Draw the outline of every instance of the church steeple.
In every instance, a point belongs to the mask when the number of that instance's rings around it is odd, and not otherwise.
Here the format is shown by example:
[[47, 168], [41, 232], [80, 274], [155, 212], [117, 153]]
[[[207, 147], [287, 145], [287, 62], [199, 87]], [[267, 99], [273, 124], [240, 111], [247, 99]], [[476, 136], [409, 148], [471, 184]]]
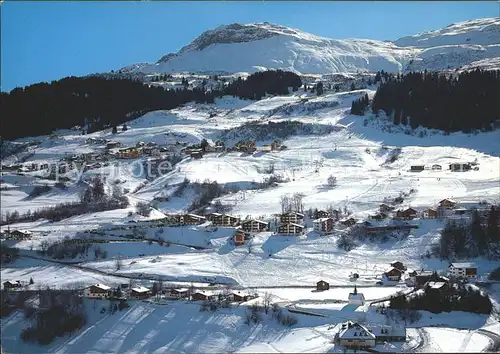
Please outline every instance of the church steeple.
[[353, 294], [356, 295], [357, 293], [357, 289], [356, 285], [355, 285]]

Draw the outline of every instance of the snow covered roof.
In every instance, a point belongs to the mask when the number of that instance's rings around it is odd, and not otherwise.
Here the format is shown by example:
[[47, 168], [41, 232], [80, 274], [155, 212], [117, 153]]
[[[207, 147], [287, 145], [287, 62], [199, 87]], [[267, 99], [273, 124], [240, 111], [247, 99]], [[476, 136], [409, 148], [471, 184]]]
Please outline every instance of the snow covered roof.
[[202, 219], [206, 219], [204, 218], [206, 217], [198, 215], [194, 214], [188, 214], [186, 215], [194, 218]]
[[477, 267], [474, 263], [470, 262], [461, 262], [459, 263], [451, 263], [450, 267], [451, 266], [455, 268], [477, 268]]
[[246, 220], [241, 223], [244, 224], [252, 222], [256, 222], [264, 224], [268, 225], [266, 224], [268, 223], [262, 220], [254, 219], [249, 219], [251, 220]]
[[360, 300], [360, 301], [365, 299], [363, 293], [359, 293], [355, 294], [354, 293], [350, 293], [348, 299], [351, 300]]
[[429, 282], [428, 285], [430, 288], [435, 289], [439, 289], [443, 287], [446, 283], [444, 282]]
[[349, 321], [343, 324], [341, 329], [339, 333], [339, 339], [375, 339], [375, 334], [371, 333], [369, 329], [362, 325], [354, 322]]
[[394, 271], [400, 273], [402, 273], [402, 271], [394, 267], [390, 267], [389, 269], [385, 271], [385, 273], [389, 273]]
[[106, 291], [111, 289], [112, 288], [108, 286], [103, 284], [97, 283], [99, 284], [94, 284], [88, 287], [96, 287], [98, 288]]
[[314, 220], [313, 222], [316, 223], [321, 223], [331, 219], [332, 218], [326, 217], [324, 218], [319, 218]]
[[19, 229], [17, 229], [10, 232], [16, 232], [24, 234], [31, 234], [31, 231], [27, 230]]
[[396, 336], [401, 337], [406, 336], [406, 328], [404, 327], [399, 326], [377, 325], [369, 325], [365, 326], [377, 337], [384, 336]]
[[175, 288], [177, 289], [172, 289], [172, 291], [176, 291], [181, 293], [183, 292], [187, 292], [190, 290], [187, 288]]
[[141, 286], [139, 286], [137, 287], [131, 288], [132, 291], [139, 293], [144, 293], [149, 291], [149, 289], [145, 287]]
[[[304, 226], [299, 224], [293, 223], [288, 223], [289, 226], [290, 225], [292, 225], [300, 228], [304, 228]], [[288, 225], [286, 224], [283, 225]]]

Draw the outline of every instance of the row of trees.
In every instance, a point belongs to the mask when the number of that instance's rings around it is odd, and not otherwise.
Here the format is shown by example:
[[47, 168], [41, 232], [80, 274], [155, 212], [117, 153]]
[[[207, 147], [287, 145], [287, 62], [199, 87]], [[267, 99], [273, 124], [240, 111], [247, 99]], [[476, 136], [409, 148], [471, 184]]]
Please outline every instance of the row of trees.
[[289, 87], [297, 88], [301, 86], [300, 77], [294, 73], [277, 70], [256, 73], [249, 76], [246, 80], [238, 79], [227, 86], [218, 90], [205, 90], [205, 88], [184, 89], [178, 90], [146, 85], [141, 82], [123, 78], [108, 78], [100, 76], [76, 77], [69, 77], [49, 83], [39, 83], [22, 88], [17, 88], [8, 93], [4, 92], [0, 93], [0, 112], [2, 117], [0, 128], [3, 139], [13, 139], [21, 137], [48, 134], [54, 130], [82, 126], [84, 132], [91, 132], [118, 125], [153, 110], [172, 109], [191, 101], [199, 103], [213, 103], [215, 98], [226, 94], [248, 99], [259, 99], [266, 94], [287, 94]]
[[120, 187], [116, 185], [113, 186], [111, 195], [106, 194], [103, 181], [99, 178], [94, 178], [80, 194], [80, 201], [74, 202], [61, 203], [51, 207], [42, 208], [34, 211], [29, 210], [25, 213], [21, 214], [16, 211], [6, 213], [4, 218], [0, 222], [1, 225], [9, 224], [18, 222], [35, 221], [41, 219], [46, 219], [52, 221], [58, 221], [72, 216], [95, 212], [126, 208], [129, 204], [128, 198], [123, 193]]
[[453, 284], [449, 290], [436, 290], [429, 287], [422, 293], [416, 294], [409, 297], [395, 297], [390, 300], [390, 309], [408, 309], [429, 311], [435, 313], [455, 311], [461, 311], [485, 314], [490, 314], [493, 308], [492, 302], [487, 294], [484, 294], [479, 290], [467, 285], [457, 284]]
[[407, 124], [414, 128], [420, 126], [438, 129], [448, 132], [462, 131], [467, 133], [479, 129], [486, 131], [493, 130], [492, 123], [500, 118], [500, 101], [497, 96], [500, 91], [500, 71], [483, 71], [479, 69], [473, 71], [460, 73], [456, 77], [443, 75], [436, 72], [416, 72], [401, 76], [393, 77], [389, 76], [382, 81], [373, 99], [372, 108], [373, 113], [377, 113], [381, 110], [393, 118], [395, 124]]
[[499, 256], [498, 252], [500, 245], [500, 234], [499, 221], [500, 221], [498, 208], [492, 206], [486, 217], [482, 218], [477, 210], [473, 212], [471, 223], [468, 226], [460, 225], [453, 221], [450, 221], [441, 232], [440, 240], [437, 252], [442, 259], [451, 259], [484, 256], [497, 258]]
[[364, 115], [368, 107], [369, 103], [369, 99], [367, 94], [364, 94], [360, 99], [354, 100], [352, 101], [351, 108], [351, 114], [358, 115]]

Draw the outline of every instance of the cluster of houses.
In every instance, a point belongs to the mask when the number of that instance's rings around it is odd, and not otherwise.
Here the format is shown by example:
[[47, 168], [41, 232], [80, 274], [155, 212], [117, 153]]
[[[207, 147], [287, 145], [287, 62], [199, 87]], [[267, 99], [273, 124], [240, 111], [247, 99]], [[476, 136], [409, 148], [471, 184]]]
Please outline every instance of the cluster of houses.
[[[239, 291], [219, 291], [197, 290], [186, 288], [170, 288], [168, 289], [163, 289], [158, 293], [162, 296], [168, 299], [175, 300], [182, 299], [194, 301], [222, 301], [227, 300], [233, 302], [244, 302], [249, 300], [254, 297], [244, 294]], [[104, 284], [94, 284], [84, 288], [82, 295], [85, 297], [93, 299], [107, 299], [113, 297], [114, 291], [112, 287]], [[126, 298], [140, 300], [149, 299], [152, 295], [152, 288], [141, 286], [134, 286], [129, 289], [128, 284], [122, 284], [120, 287]]]
[[[448, 169], [453, 172], [463, 172], [470, 171], [473, 167], [474, 163], [466, 162], [457, 162], [449, 164]], [[440, 171], [443, 169], [443, 166], [439, 164], [434, 164], [430, 166], [422, 165], [411, 165], [410, 167], [410, 171], [413, 172], [420, 172], [425, 170], [429, 170]], [[478, 168], [474, 167], [474, 169], [478, 170]]]
[[202, 148], [198, 145], [192, 147], [188, 147], [182, 150], [183, 153], [193, 158], [202, 158], [205, 153], [209, 153], [213, 152], [217, 153], [224, 152], [234, 152], [232, 151], [247, 153], [251, 154], [257, 151], [265, 152], [269, 152], [278, 150], [282, 150], [286, 148], [279, 140], [275, 140], [270, 144], [265, 144], [261, 146], [257, 146], [255, 141], [251, 140], [243, 140], [238, 142], [232, 147], [226, 147], [224, 143], [220, 141], [216, 141], [214, 145], [208, 144]]
[[31, 231], [27, 230], [20, 229], [10, 230], [10, 228], [8, 228], [8, 229], [1, 233], [0, 234], [0, 238], [2, 238], [8, 240], [15, 240], [19, 241], [31, 239], [33, 234]]

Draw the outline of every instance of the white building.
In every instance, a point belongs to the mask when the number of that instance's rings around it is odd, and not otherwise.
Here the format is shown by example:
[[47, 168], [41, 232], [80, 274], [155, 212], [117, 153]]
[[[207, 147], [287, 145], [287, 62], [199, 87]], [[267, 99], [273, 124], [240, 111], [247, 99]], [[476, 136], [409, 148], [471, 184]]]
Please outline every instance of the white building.
[[358, 293], [357, 290], [356, 285], [354, 288], [354, 292], [349, 294], [348, 299], [349, 304], [352, 305], [364, 305], [365, 303], [365, 299], [363, 294], [362, 293]]
[[319, 218], [313, 221], [313, 230], [317, 233], [323, 235], [330, 234], [333, 230], [334, 222], [333, 218], [327, 217], [325, 218]]
[[463, 262], [459, 263], [451, 263], [448, 269], [448, 274], [453, 277], [462, 278], [471, 278], [475, 279], [477, 276], [477, 267], [474, 263], [468, 262]]
[[94, 284], [90, 286], [86, 288], [85, 288], [83, 293], [85, 297], [94, 298], [106, 298], [110, 296], [112, 292], [111, 287], [108, 286], [103, 284]]
[[364, 326], [358, 323], [349, 321], [342, 324], [341, 330], [338, 334], [338, 342], [347, 348], [357, 349], [364, 348], [370, 348], [375, 346], [376, 336], [368, 329]]

